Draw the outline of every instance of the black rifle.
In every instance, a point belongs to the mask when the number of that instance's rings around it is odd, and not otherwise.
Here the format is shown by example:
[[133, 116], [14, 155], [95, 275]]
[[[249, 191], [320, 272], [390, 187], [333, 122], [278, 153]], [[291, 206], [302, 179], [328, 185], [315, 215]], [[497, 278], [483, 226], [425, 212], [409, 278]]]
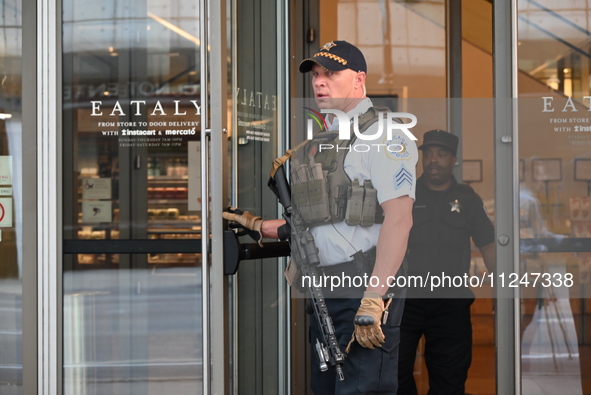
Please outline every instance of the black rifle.
[[284, 233], [289, 234], [291, 254], [293, 260], [300, 270], [302, 275], [312, 280], [309, 289], [309, 296], [313, 306], [315, 316], [323, 339], [316, 339], [315, 347], [321, 371], [327, 371], [329, 366], [335, 368], [338, 379], [344, 382], [344, 375], [342, 369], [342, 365], [346, 356], [340, 349], [335, 333], [333, 323], [328, 310], [322, 289], [314, 285], [314, 279], [317, 275], [317, 267], [319, 263], [318, 251], [312, 235], [306, 227], [302, 225], [302, 220], [297, 209], [293, 208], [291, 204], [291, 190], [285, 174], [284, 166], [282, 164], [269, 180], [268, 185], [278, 198], [284, 209], [283, 216], [289, 229]]

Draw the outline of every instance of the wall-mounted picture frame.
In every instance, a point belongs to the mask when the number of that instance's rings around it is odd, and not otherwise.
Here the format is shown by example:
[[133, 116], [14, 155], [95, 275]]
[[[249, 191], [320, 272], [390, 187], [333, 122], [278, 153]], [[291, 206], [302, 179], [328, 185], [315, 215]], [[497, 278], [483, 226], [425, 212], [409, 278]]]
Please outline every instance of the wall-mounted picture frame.
[[462, 174], [463, 182], [467, 183], [474, 182], [482, 182], [483, 177], [482, 170], [482, 160], [462, 160]]
[[574, 181], [591, 181], [591, 158], [577, 158], [574, 162]]
[[533, 180], [538, 181], [560, 181], [562, 178], [561, 158], [545, 158], [543, 159], [532, 159], [532, 172]]
[[519, 159], [519, 181], [521, 182], [525, 182], [526, 176], [526, 166], [525, 159]]

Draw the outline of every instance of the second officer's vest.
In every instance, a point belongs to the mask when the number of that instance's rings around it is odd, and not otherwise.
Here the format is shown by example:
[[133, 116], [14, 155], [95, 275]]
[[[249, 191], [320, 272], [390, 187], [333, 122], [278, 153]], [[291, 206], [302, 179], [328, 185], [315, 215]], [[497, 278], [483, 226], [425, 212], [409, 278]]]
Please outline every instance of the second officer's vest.
[[[345, 172], [344, 163], [346, 156], [350, 151], [356, 138], [354, 133], [349, 134], [353, 137], [348, 140], [340, 140], [337, 132], [319, 132], [291, 158], [291, 180], [292, 200], [294, 207], [298, 209], [305, 226], [313, 226], [344, 221], [351, 226], [370, 226], [375, 223], [383, 223], [383, 213], [377, 199], [377, 191], [373, 186], [370, 180], [365, 180], [361, 186], [358, 179], [351, 180]], [[379, 119], [379, 112], [390, 111], [386, 108], [380, 108], [372, 107], [359, 118], [358, 127], [360, 134], [364, 132]]]

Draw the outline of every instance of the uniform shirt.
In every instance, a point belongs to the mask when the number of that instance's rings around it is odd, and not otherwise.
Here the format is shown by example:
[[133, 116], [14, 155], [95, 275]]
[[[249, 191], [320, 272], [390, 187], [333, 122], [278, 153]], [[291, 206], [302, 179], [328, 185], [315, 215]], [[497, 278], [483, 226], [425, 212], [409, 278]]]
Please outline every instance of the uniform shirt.
[[[351, 180], [358, 179], [361, 186], [365, 180], [370, 180], [377, 191], [378, 200], [380, 204], [391, 199], [403, 196], [415, 198], [416, 178], [416, 165], [418, 157], [416, 143], [399, 130], [394, 130], [391, 141], [387, 139], [386, 126], [381, 136], [376, 140], [366, 140], [356, 139], [351, 147], [351, 151], [346, 155], [344, 165], [345, 171]], [[329, 266], [353, 260], [352, 255], [358, 251], [367, 251], [377, 245], [381, 224], [375, 224], [369, 227], [349, 226], [343, 221], [335, 224], [322, 225], [314, 227], [310, 230], [314, 238], [319, 252], [320, 266]], [[367, 98], [358, 103], [356, 107], [347, 113], [352, 122], [354, 116], [364, 114], [372, 105], [371, 99]], [[404, 145], [404, 151], [399, 153], [392, 153], [385, 146], [394, 144]], [[379, 127], [377, 121], [365, 131], [363, 135], [375, 135]], [[329, 130], [338, 130], [338, 121], [335, 117], [335, 122], [329, 125]], [[384, 144], [379, 147], [372, 144]], [[392, 151], [400, 150], [391, 147]]]
[[[494, 228], [488, 217], [481, 198], [469, 185], [458, 184], [454, 177], [451, 185], [446, 191], [435, 191], [428, 188], [422, 176], [417, 181], [416, 199], [413, 206], [413, 225], [409, 238], [408, 265], [408, 275], [430, 276], [441, 276], [442, 272], [447, 276], [462, 276], [469, 271], [470, 267], [471, 237], [478, 248], [494, 242]], [[415, 289], [409, 289], [410, 293], [418, 294], [421, 290]]]

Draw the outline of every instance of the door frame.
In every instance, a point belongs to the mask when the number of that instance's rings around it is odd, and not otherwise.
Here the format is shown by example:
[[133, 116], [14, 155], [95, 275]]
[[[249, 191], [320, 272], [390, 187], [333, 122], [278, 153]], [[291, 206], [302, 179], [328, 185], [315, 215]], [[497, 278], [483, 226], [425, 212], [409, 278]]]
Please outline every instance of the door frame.
[[[50, 325], [39, 325], [45, 323], [41, 301], [45, 291], [51, 293], [47, 283], [42, 283], [43, 267], [40, 263], [42, 251], [47, 253], [46, 244], [40, 245], [43, 240], [40, 224], [44, 221], [37, 216], [42, 209], [44, 202], [38, 194], [39, 190], [46, 199], [52, 191], [45, 190], [42, 181], [47, 181], [38, 176], [43, 174], [43, 166], [51, 162], [53, 168], [56, 163], [53, 157], [47, 158], [48, 150], [43, 144], [43, 131], [40, 126], [43, 119], [43, 104], [39, 97], [42, 84], [46, 90], [51, 86], [47, 81], [51, 79], [50, 70], [44, 69], [41, 62], [49, 56], [48, 49], [41, 53], [37, 51], [44, 39], [49, 42], [56, 38], [47, 35], [48, 24], [42, 24], [38, 18], [39, 3], [22, 1], [22, 39], [21, 43], [22, 57], [22, 113], [28, 115], [22, 117], [22, 145], [21, 150], [22, 180], [22, 235], [27, 237], [27, 249], [22, 239], [22, 263], [22, 285], [22, 391], [27, 394], [40, 392], [42, 385], [48, 385], [43, 381], [43, 377], [51, 377], [51, 372], [44, 371], [40, 362], [45, 354], [41, 352], [52, 345], [42, 342], [42, 334], [50, 329]], [[45, 13], [51, 13], [53, 9], [44, 7]], [[44, 148], [38, 150], [39, 145]]]
[[[497, 268], [497, 273], [519, 273], [519, 223], [516, 216], [519, 197], [517, 105], [517, 85], [518, 81], [517, 56], [517, 0], [495, 2], [493, 9], [493, 64], [495, 163], [495, 225]], [[496, 348], [497, 394], [521, 394], [520, 345], [519, 288], [495, 288], [496, 308], [495, 316]]]
[[[63, 292], [62, 281], [64, 248], [70, 253], [89, 252], [106, 247], [104, 243], [64, 243], [62, 222], [63, 214], [62, 115], [61, 77], [63, 68], [61, 57], [62, 18], [61, 3], [47, 0], [37, 2], [23, 2], [23, 45], [23, 107], [30, 116], [23, 118], [23, 130], [35, 130], [37, 133], [23, 133], [23, 160], [34, 160], [35, 164], [27, 162], [23, 166], [23, 179], [37, 179], [37, 183], [22, 183], [25, 189], [23, 207], [28, 214], [23, 220], [24, 234], [34, 235], [34, 247], [24, 249], [23, 261], [37, 263], [24, 265], [23, 284], [23, 393], [63, 394]], [[204, 212], [220, 213], [227, 198], [226, 175], [223, 164], [226, 141], [226, 56], [226, 2], [203, 0], [200, 5], [208, 19], [206, 40], [202, 41], [202, 48], [210, 48], [209, 52], [201, 50], [201, 57], [214, 65], [209, 72], [210, 84], [202, 84], [202, 93], [210, 89], [209, 112], [206, 104], [202, 106], [202, 129], [211, 145], [211, 178], [202, 190], [202, 198], [209, 195], [222, 197], [211, 201], [204, 198]], [[210, 287], [202, 287], [203, 301], [213, 301], [203, 313], [204, 354], [215, 350], [207, 360], [211, 364], [204, 364], [203, 393], [229, 394], [227, 287], [222, 266], [210, 262], [222, 262], [222, 221], [212, 221], [211, 232], [204, 214], [203, 234], [211, 234], [211, 242], [204, 236], [202, 246], [182, 245], [189, 252], [204, 251], [204, 274]], [[130, 253], [143, 251], [141, 239], [137, 245], [118, 243], [119, 253]], [[201, 156], [207, 158], [208, 144], [201, 144]], [[206, 63], [202, 62], [201, 75], [207, 76]], [[206, 168], [202, 167], [202, 180], [207, 180]], [[215, 331], [210, 331], [209, 322], [216, 323]]]
[[[23, 26], [28, 26], [23, 32], [23, 36], [28, 32], [31, 26], [36, 26], [35, 39], [23, 37], [23, 57], [33, 48], [36, 56], [29, 55], [29, 59], [23, 58], [24, 67], [35, 67], [35, 73], [24, 74], [23, 84], [35, 84], [35, 110], [36, 117], [34, 126], [29, 130], [36, 130], [35, 137], [39, 148], [35, 156], [36, 162], [36, 193], [31, 195], [38, 199], [34, 217], [36, 221], [36, 258], [31, 262], [36, 262], [36, 330], [36, 367], [31, 366], [32, 350], [24, 350], [24, 354], [29, 358], [29, 363], [23, 361], [24, 377], [27, 372], [37, 371], [34, 389], [28, 383], [23, 385], [23, 393], [62, 394], [62, 345], [62, 234], [62, 154], [61, 133], [62, 119], [60, 111], [62, 107], [60, 82], [61, 70], [61, 3], [48, 0], [41, 0], [37, 2], [23, 1]], [[30, 338], [26, 333], [28, 325], [23, 322], [23, 344]], [[24, 312], [23, 320], [32, 321], [31, 312]], [[28, 94], [32, 89], [23, 87], [23, 94]], [[29, 294], [29, 289], [25, 288], [23, 295]], [[28, 129], [23, 121], [23, 131]]]
[[[202, 236], [202, 284], [211, 284], [208, 288], [202, 287], [203, 350], [203, 394], [229, 394], [230, 390], [229, 305], [228, 280], [223, 271], [223, 222], [220, 218], [228, 198], [227, 139], [227, 41], [227, 26], [226, 1], [217, 1], [201, 0], [202, 15], [208, 15], [208, 24], [202, 23], [201, 48], [209, 48], [209, 61], [206, 60], [206, 51], [201, 50], [201, 69], [202, 75], [201, 96], [204, 100], [210, 91], [209, 103], [202, 101], [201, 123], [202, 137], [201, 151], [202, 171], [202, 235], [207, 235], [211, 233], [211, 240]], [[205, 361], [211, 361], [210, 367]], [[208, 109], [210, 117], [208, 121]]]

